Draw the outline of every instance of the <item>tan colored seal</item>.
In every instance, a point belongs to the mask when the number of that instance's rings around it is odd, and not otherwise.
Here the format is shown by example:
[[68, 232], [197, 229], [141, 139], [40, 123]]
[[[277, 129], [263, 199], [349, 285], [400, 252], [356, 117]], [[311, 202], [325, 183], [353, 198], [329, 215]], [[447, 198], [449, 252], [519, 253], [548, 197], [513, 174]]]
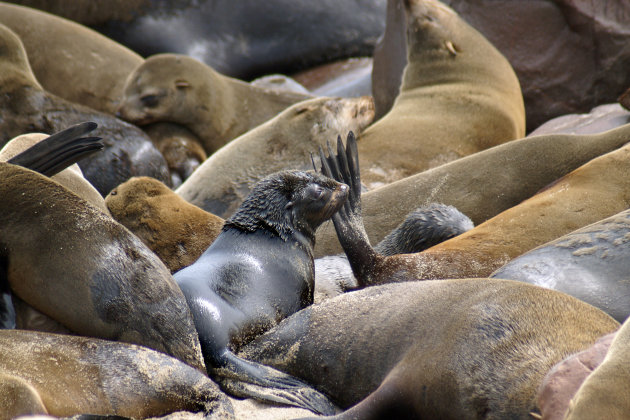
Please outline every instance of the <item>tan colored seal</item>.
[[329, 140], [336, 138], [338, 134], [350, 131], [359, 132], [371, 122], [374, 114], [373, 102], [370, 97], [350, 98], [327, 98], [323, 97], [295, 104], [267, 122], [237, 138], [207, 159], [176, 191], [186, 200], [212, 213], [225, 218], [229, 216], [235, 211], [257, 181], [272, 173], [287, 169], [312, 169], [310, 154]]
[[[530, 197], [547, 185], [596, 157], [621, 147], [630, 140], [630, 124], [601, 133], [584, 135], [553, 134], [530, 137], [509, 142], [407, 178], [362, 195], [362, 211], [366, 231], [372, 243], [379, 242], [417, 207], [432, 202], [439, 202], [453, 206], [469, 217], [477, 225]], [[334, 228], [329, 224], [321, 227], [317, 236], [316, 257], [342, 252]]]
[[151, 250], [157, 254], [170, 270], [174, 272], [195, 262], [220, 233], [224, 220], [187, 202], [160, 181], [147, 177], [137, 177], [129, 180], [115, 188], [106, 198], [105, 202], [114, 218], [142, 240]]
[[0, 162], [0, 231], [0, 260], [6, 262], [8, 281], [12, 294], [77, 334], [140, 344], [171, 355], [200, 370], [205, 371], [199, 343], [191, 315], [183, 295], [164, 265], [140, 240], [111, 218], [53, 180], [19, 166]]
[[[105, 213], [110, 214], [103, 198], [97, 190], [84, 178], [81, 170], [76, 163], [67, 168], [52, 177], [51, 178], [82, 198]], [[5, 162], [39, 142], [48, 137], [48, 134], [36, 133], [28, 133], [16, 137], [9, 141], [0, 151], [0, 162]]]
[[536, 391], [545, 374], [560, 360], [593, 344], [597, 338], [618, 328], [618, 323], [601, 311], [565, 294], [515, 281], [491, 279], [462, 279], [458, 280], [411, 282], [377, 286], [346, 294], [300, 311], [245, 347], [241, 353], [245, 357], [274, 367], [303, 379], [331, 397], [341, 408], [348, 409], [336, 419], [395, 418], [461, 419], [468, 418], [505, 419], [531, 419], [529, 413], [536, 410]]
[[200, 372], [173, 358], [141, 346], [83, 337], [34, 332], [21, 330], [0, 330], [0, 419], [8, 420], [20, 415], [33, 414], [47, 414], [64, 417], [80, 414], [113, 415], [141, 418], [164, 415], [177, 411], [193, 411], [228, 419], [232, 417], [232, 407], [227, 398], [212, 381]]
[[123, 99], [117, 113], [125, 119], [139, 125], [162, 121], [173, 122], [183, 125], [196, 135], [201, 141], [207, 153], [211, 154], [231, 140], [268, 120], [292, 104], [309, 98], [312, 96], [282, 90], [261, 88], [236, 79], [219, 74], [207, 65], [191, 57], [175, 54], [159, 54], [150, 57], [130, 74], [126, 82]]
[[399, 94], [391, 110], [362, 134], [359, 140], [359, 149], [364, 183], [370, 188], [389, 183], [507, 141], [523, 137], [525, 133], [525, 113], [519, 82], [509, 62], [479, 33], [448, 7], [435, 0], [407, 0], [405, 4], [407, 19], [407, 61]]

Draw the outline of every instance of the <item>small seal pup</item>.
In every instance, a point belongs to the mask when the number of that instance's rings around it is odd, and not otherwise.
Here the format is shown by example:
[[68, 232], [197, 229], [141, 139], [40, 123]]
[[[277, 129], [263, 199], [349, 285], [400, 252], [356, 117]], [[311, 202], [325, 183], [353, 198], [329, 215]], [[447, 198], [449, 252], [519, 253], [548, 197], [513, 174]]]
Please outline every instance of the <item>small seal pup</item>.
[[211, 154], [233, 139], [270, 119], [292, 104], [311, 98], [311, 95], [254, 86], [243, 81], [219, 74], [209, 66], [189, 56], [177, 54], [157, 54], [148, 58], [128, 76], [117, 113], [122, 118], [140, 126], [161, 121], [176, 123], [186, 127], [199, 138], [207, 154]]
[[110, 217], [53, 180], [26, 168], [0, 161], [0, 230], [0, 262], [6, 262], [6, 274], [12, 294], [76, 334], [143, 345], [170, 355], [205, 373], [205, 368], [197, 334], [184, 296], [164, 264], [139, 239]]
[[244, 347], [239, 355], [266, 364], [303, 379], [327, 395], [343, 409], [351, 409], [333, 418], [350, 419], [418, 418], [437, 419], [531, 419], [530, 412], [536, 411], [536, 391], [544, 375], [560, 360], [591, 345], [602, 335], [616, 330], [620, 324], [603, 312], [566, 294], [516, 281], [493, 279], [454, 279], [387, 284], [347, 293], [299, 311]]
[[270, 175], [258, 183], [233, 216], [226, 220], [220, 235], [195, 263], [175, 273], [174, 277], [188, 301], [200, 340], [209, 375], [227, 391], [237, 396], [245, 396], [302, 407], [318, 413], [331, 414], [335, 411], [326, 398], [298, 380], [269, 368], [237, 357], [233, 351], [285, 318], [312, 303], [314, 286], [313, 248], [316, 229], [344, 204], [349, 187], [324, 176], [301, 171], [284, 171]]
[[227, 398], [210, 379], [200, 372], [176, 359], [150, 349], [140, 346], [91, 338], [20, 330], [0, 330], [0, 419], [12, 419], [20, 415], [47, 414], [60, 417], [66, 417], [82, 414], [144, 418], [164, 415], [178, 411], [203, 412], [209, 418], [228, 419], [232, 417], [232, 407]]
[[221, 232], [224, 219], [207, 212], [186, 201], [160, 181], [149, 177], [134, 177], [121, 184], [109, 193], [105, 200], [112, 217], [141, 239], [165, 264], [172, 273], [195, 262]]
[[309, 170], [310, 154], [328, 139], [349, 131], [360, 132], [371, 123], [374, 113], [372, 97], [348, 98], [332, 98], [322, 97], [294, 104], [270, 120], [235, 139], [208, 158], [176, 191], [180, 195], [188, 201], [218, 216], [226, 218], [232, 215], [257, 181], [275, 172], [285, 170]]
[[407, 61], [399, 93], [391, 110], [362, 133], [358, 141], [361, 164], [364, 170], [363, 182], [371, 189], [406, 177], [525, 135], [525, 114], [522, 95], [518, 79], [506, 58], [479, 33], [450, 8], [435, 0], [405, 0], [407, 35]]

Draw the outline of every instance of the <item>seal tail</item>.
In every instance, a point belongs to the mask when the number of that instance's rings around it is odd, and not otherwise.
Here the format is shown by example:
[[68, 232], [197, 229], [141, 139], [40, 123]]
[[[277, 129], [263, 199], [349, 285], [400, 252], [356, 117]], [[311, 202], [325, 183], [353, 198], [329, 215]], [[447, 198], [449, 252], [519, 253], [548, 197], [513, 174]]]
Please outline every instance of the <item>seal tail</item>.
[[104, 146], [99, 137], [80, 137], [94, 130], [98, 125], [93, 122], [83, 122], [56, 133], [50, 136], [28, 149], [8, 160], [9, 163], [25, 167], [40, 173], [48, 177], [52, 176], [85, 157], [99, 150], [103, 149]]
[[219, 368], [212, 369], [212, 376], [226, 392], [238, 397], [251, 398], [264, 402], [272, 402], [307, 409], [317, 414], [328, 415], [335, 414], [338, 410], [327, 397], [299, 379], [270, 367], [243, 359], [226, 350], [222, 357], [223, 365]]

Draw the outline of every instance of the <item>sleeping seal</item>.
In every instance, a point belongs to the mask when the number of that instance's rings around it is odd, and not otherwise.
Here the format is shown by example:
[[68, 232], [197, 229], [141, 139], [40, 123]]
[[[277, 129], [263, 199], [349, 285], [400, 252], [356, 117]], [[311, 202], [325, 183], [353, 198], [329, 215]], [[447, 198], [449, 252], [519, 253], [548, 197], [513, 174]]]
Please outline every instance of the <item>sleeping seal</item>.
[[315, 230], [344, 204], [349, 188], [329, 178], [301, 171], [283, 171], [271, 175], [258, 182], [233, 216], [226, 220], [220, 235], [195, 263], [175, 273], [174, 277], [184, 294], [191, 309], [209, 374], [227, 391], [238, 396], [247, 396], [306, 408], [319, 413], [330, 414], [334, 411], [327, 399], [300, 381], [262, 365], [249, 362], [234, 355], [233, 351], [293, 313], [312, 303], [314, 286], [313, 250]]

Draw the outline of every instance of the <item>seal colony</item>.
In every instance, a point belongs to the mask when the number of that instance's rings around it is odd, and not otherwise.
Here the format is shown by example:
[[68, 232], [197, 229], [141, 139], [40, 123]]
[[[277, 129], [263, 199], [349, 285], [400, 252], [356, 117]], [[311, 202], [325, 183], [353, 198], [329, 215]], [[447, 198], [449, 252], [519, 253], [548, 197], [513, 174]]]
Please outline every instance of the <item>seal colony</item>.
[[232, 394], [298, 406], [321, 414], [333, 414], [334, 408], [325, 397], [295, 378], [261, 365], [244, 360], [234, 355], [233, 351], [290, 315], [313, 303], [314, 283], [313, 250], [316, 229], [343, 205], [347, 195], [348, 187], [329, 178], [301, 171], [284, 171], [268, 176], [258, 183], [233, 216], [226, 220], [221, 233], [195, 263], [175, 273], [174, 278], [184, 294], [191, 310], [200, 341], [205, 362], [211, 377]]

